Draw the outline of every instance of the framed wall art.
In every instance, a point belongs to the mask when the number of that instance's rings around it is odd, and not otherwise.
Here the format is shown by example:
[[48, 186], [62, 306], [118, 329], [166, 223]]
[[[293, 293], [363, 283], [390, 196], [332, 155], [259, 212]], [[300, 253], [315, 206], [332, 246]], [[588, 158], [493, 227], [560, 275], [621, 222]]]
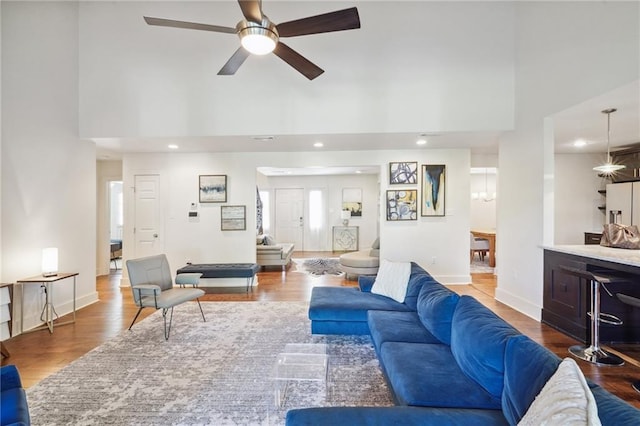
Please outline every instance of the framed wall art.
[[422, 191], [421, 216], [445, 216], [446, 182], [446, 165], [422, 165]]
[[351, 217], [362, 217], [362, 188], [344, 188], [342, 194], [342, 210], [347, 210], [351, 212]]
[[393, 185], [394, 184], [417, 184], [418, 180], [418, 162], [390, 162], [389, 165], [389, 183]]
[[199, 175], [199, 203], [223, 203], [227, 201], [227, 175]]
[[418, 205], [417, 194], [417, 190], [387, 190], [386, 204], [387, 206], [387, 221], [394, 221], [417, 220], [417, 209]]
[[221, 206], [221, 230], [225, 231], [236, 230], [246, 230], [246, 206], [242, 205], [236, 206]]

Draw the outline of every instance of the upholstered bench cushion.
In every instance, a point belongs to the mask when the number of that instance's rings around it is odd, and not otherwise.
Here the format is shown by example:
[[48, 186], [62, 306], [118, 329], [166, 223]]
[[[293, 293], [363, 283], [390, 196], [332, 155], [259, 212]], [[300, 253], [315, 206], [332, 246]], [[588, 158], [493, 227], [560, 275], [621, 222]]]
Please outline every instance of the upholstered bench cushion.
[[443, 344], [435, 344], [392, 342], [384, 342], [381, 347], [381, 355], [380, 360], [383, 365], [398, 404], [403, 405], [438, 407], [501, 409], [501, 399], [492, 395], [484, 388], [462, 371], [452, 354], [450, 346]]
[[244, 277], [249, 278], [254, 276], [259, 270], [259, 266], [255, 263], [220, 263], [218, 264], [196, 264], [188, 265], [177, 270], [177, 274], [188, 273], [201, 273], [203, 278], [240, 278]]

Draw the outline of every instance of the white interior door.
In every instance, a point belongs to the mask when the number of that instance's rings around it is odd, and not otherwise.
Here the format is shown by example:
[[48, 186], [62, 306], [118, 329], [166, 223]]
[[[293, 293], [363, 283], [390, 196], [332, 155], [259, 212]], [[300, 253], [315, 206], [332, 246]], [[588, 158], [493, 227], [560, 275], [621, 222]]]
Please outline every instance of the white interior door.
[[290, 243], [295, 243], [295, 250], [304, 250], [304, 214], [304, 189], [275, 189], [275, 237], [277, 242]]
[[162, 224], [159, 195], [159, 175], [135, 175], [135, 210], [134, 219], [135, 257], [138, 258], [162, 253], [164, 250], [163, 242], [164, 240], [161, 234]]

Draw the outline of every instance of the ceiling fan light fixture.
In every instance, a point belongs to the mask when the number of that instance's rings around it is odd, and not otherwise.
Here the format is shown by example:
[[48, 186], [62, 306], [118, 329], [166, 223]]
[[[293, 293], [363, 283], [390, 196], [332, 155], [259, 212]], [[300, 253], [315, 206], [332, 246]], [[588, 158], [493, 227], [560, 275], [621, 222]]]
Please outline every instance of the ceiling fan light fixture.
[[274, 24], [264, 17], [262, 23], [258, 24], [247, 21], [241, 21], [237, 27], [242, 46], [249, 52], [256, 55], [265, 55], [272, 52], [275, 48], [279, 38], [277, 31]]

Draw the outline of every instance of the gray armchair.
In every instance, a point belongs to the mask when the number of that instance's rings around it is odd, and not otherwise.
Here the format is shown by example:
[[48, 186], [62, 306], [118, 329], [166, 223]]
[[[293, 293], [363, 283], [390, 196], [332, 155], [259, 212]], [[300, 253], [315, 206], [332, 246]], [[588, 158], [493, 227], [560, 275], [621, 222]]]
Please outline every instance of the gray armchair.
[[[146, 307], [161, 309], [164, 321], [164, 331], [165, 339], [168, 340], [171, 327], [174, 306], [196, 299], [204, 321], [206, 321], [199, 299], [204, 294], [203, 290], [197, 288], [201, 274], [197, 273], [181, 274], [176, 277], [176, 282], [180, 287], [174, 288], [167, 257], [163, 254], [137, 259], [127, 260], [126, 263], [134, 300], [139, 309], [129, 328], [130, 331], [141, 311]], [[167, 314], [170, 309], [170, 316], [167, 324]], [[191, 288], [186, 287], [189, 284]]]

